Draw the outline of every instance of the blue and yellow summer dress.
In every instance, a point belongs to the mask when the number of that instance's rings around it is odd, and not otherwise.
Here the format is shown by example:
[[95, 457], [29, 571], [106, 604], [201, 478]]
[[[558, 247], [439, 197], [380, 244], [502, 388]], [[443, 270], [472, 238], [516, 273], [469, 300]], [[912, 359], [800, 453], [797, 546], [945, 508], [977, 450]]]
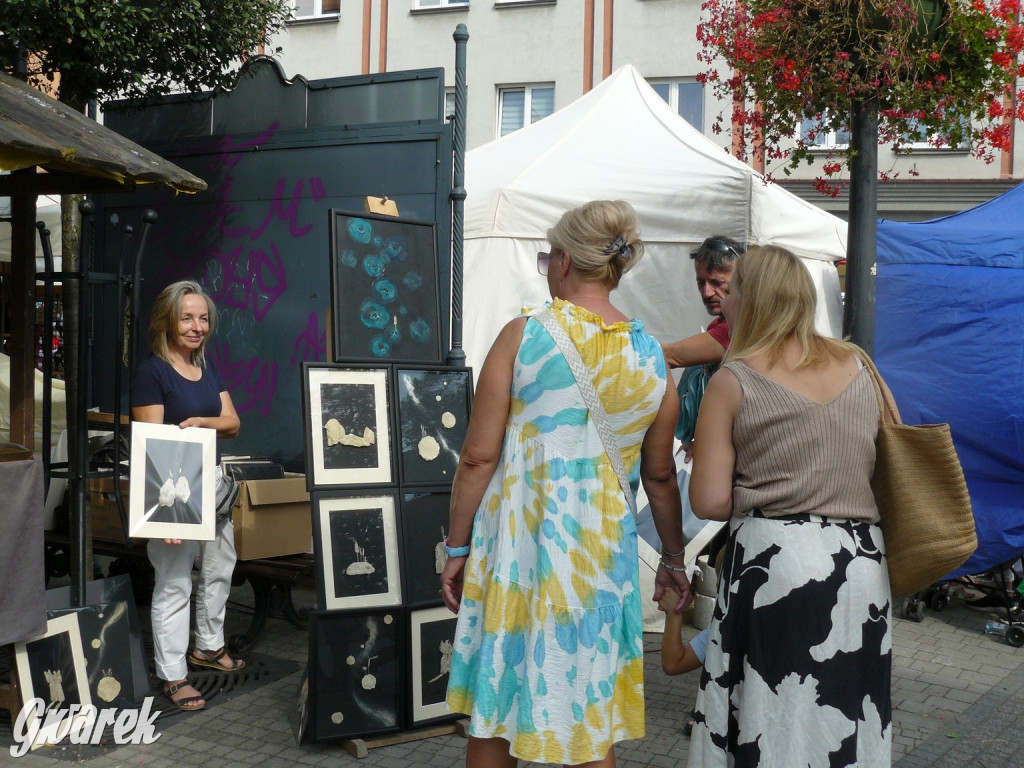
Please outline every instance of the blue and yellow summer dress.
[[[571, 764], [603, 759], [614, 742], [644, 736], [642, 618], [635, 522], [571, 371], [548, 332], [533, 318], [527, 320], [514, 366], [510, 410], [500, 462], [475, 516], [447, 696], [449, 709], [471, 715], [469, 734], [478, 738], [500, 737], [510, 741], [512, 755], [528, 761]], [[573, 341], [590, 372], [619, 443], [627, 473], [636, 485], [643, 437], [657, 414], [666, 387], [666, 369], [660, 345], [637, 320], [607, 325], [593, 312], [556, 298], [548, 307]]]

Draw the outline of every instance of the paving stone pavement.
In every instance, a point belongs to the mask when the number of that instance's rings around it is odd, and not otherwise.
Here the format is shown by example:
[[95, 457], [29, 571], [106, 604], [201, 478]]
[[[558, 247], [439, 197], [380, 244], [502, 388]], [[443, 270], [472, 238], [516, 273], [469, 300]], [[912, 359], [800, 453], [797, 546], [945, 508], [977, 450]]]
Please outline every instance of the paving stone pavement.
[[[927, 611], [922, 623], [896, 617], [893, 636], [893, 765], [897, 768], [960, 768], [1024, 768], [1024, 649], [1011, 648], [1003, 639], [983, 634], [986, 615], [969, 610], [956, 598], [943, 612]], [[288, 715], [293, 708], [300, 672], [296, 673], [195, 714], [175, 717], [157, 727], [161, 736], [155, 744], [122, 746], [84, 761], [89, 768], [219, 768], [315, 766], [406, 767], [452, 768], [463, 764], [465, 739], [453, 734], [371, 749], [366, 757], [357, 760], [336, 743], [295, 746]], [[642, 740], [621, 743], [615, 748], [619, 768], [673, 768], [686, 765], [689, 741], [681, 732], [695, 699], [698, 673], [669, 678], [660, 669], [660, 635], [645, 635], [647, 734]], [[260, 655], [306, 663], [307, 633], [278, 618], [271, 618], [253, 650]], [[247, 584], [233, 588], [228, 630], [243, 628], [252, 596]], [[36, 752], [17, 759], [0, 754], [0, 765], [27, 768], [66, 766], [68, 762]], [[314, 591], [303, 588], [296, 593], [296, 606], [312, 607]]]

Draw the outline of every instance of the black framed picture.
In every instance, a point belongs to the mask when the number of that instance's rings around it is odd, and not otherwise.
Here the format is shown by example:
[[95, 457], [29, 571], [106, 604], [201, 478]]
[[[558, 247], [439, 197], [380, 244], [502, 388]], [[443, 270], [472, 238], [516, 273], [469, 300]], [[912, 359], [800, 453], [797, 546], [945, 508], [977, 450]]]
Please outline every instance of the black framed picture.
[[405, 685], [402, 673], [404, 652], [404, 615], [401, 609], [358, 612], [320, 611], [311, 614], [309, 641], [309, 678], [307, 732], [314, 741], [324, 741], [368, 736], [400, 730], [404, 724]]
[[402, 601], [400, 554], [395, 491], [377, 494], [340, 494], [336, 492], [314, 492], [312, 496], [314, 546], [317, 559], [318, 605], [326, 609], [352, 609], [400, 605]]
[[446, 696], [451, 666], [457, 618], [446, 606], [409, 611], [409, 661], [411, 697], [409, 709], [409, 727], [416, 727], [435, 722], [458, 719], [465, 715], [447, 710]]
[[407, 489], [402, 495], [401, 508], [401, 525], [403, 560], [402, 574], [405, 603], [409, 607], [441, 604], [440, 575], [446, 561], [443, 543], [448, 531], [451, 494], [449, 487]]
[[84, 606], [72, 607], [72, 589], [66, 586], [46, 590], [47, 618], [73, 614], [77, 619], [91, 699], [97, 707], [131, 708], [151, 691], [140, 624], [133, 595], [131, 578], [127, 573], [86, 582], [86, 602]]
[[391, 484], [393, 480], [389, 399], [390, 367], [353, 367], [335, 364], [303, 363], [303, 392], [306, 438], [307, 489], [353, 485]]
[[396, 366], [395, 371], [398, 427], [401, 443], [400, 463], [402, 485], [439, 484], [451, 484], [466, 435], [472, 400], [472, 377], [470, 368], [459, 368]]
[[434, 223], [373, 214], [330, 210], [331, 258], [330, 262], [332, 355], [335, 361], [441, 362], [442, 356], [438, 269]]

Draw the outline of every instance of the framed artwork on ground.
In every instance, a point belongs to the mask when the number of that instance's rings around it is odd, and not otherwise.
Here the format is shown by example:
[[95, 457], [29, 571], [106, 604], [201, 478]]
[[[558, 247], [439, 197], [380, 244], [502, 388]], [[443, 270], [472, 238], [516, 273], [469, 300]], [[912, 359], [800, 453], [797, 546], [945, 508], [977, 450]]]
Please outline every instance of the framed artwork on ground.
[[215, 506], [216, 430], [196, 427], [182, 429], [176, 425], [132, 422], [132, 442], [130, 467], [129, 536], [139, 538], [164, 538], [190, 540], [214, 540], [216, 511]]
[[451, 484], [467, 430], [472, 398], [472, 377], [470, 368], [454, 368], [395, 366], [398, 428], [401, 440], [400, 464], [402, 485]]
[[433, 223], [380, 215], [330, 210], [330, 236], [331, 324], [333, 361], [441, 362], [442, 356], [438, 269], [435, 227]]
[[314, 741], [322, 741], [369, 736], [400, 730], [404, 724], [405, 687], [402, 673], [404, 649], [404, 615], [401, 609], [360, 612], [317, 611], [311, 614], [309, 641], [309, 686], [307, 702], [307, 732]]
[[72, 607], [72, 589], [68, 586], [46, 590], [47, 617], [52, 618], [69, 614], [77, 617], [91, 699], [99, 707], [131, 708], [151, 691], [143, 643], [141, 625], [137, 613], [131, 577], [125, 573], [86, 582], [85, 602], [82, 606]]
[[401, 497], [401, 524], [403, 559], [402, 573], [405, 604], [410, 607], [435, 606], [441, 604], [440, 575], [446, 561], [443, 543], [448, 531], [451, 494], [449, 487], [405, 489]]
[[312, 497], [314, 544], [317, 559], [318, 605], [326, 609], [353, 609], [400, 605], [402, 601], [399, 542], [395, 491], [374, 495], [344, 495], [328, 492], [314, 492]]
[[409, 664], [412, 697], [410, 703], [408, 722], [409, 727], [416, 727], [443, 720], [452, 720], [465, 716], [460, 713], [449, 712], [445, 703], [451, 665], [457, 617], [445, 606], [409, 611]]
[[[30, 746], [33, 750], [48, 743], [57, 743], [79, 723], [82, 718], [88, 719], [92, 704], [78, 620], [74, 613], [48, 620], [46, 634], [28, 641], [14, 644], [15, 659], [23, 706], [35, 699], [41, 700], [28, 715], [23, 733], [34, 735]], [[49, 725], [43, 725], [52, 712], [54, 717]], [[70, 717], [67, 713], [77, 706]]]
[[330, 364], [303, 363], [303, 391], [306, 438], [306, 473], [308, 489], [353, 485], [389, 484], [393, 482], [389, 409], [389, 367], [361, 368]]

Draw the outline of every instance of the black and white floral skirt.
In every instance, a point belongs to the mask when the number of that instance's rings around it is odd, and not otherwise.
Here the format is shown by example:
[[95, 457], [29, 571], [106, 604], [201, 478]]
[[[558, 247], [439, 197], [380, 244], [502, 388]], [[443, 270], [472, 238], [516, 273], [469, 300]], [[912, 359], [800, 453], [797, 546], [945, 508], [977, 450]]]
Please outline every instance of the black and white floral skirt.
[[766, 520], [756, 511], [749, 518], [732, 518], [698, 698], [688, 767], [835, 768], [851, 766], [877, 768], [891, 765], [891, 603], [881, 530], [876, 525], [804, 514]]

